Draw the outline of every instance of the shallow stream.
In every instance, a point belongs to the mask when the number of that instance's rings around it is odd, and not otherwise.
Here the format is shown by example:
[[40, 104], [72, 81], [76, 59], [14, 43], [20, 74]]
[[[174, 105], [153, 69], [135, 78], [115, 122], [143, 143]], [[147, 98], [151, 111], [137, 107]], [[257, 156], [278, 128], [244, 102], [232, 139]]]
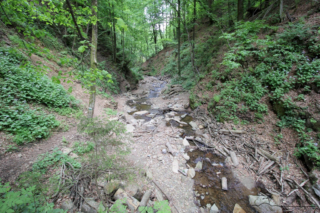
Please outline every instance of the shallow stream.
[[[231, 168], [226, 165], [224, 157], [211, 151], [202, 151], [198, 149], [188, 153], [190, 160], [186, 163], [190, 166], [194, 168], [199, 161], [202, 161], [202, 170], [196, 172], [194, 179], [194, 194], [196, 201], [195, 201], [199, 207], [207, 208], [208, 205], [216, 204], [221, 212], [233, 212], [235, 204], [238, 204], [248, 213], [256, 211], [249, 205], [248, 195], [257, 195], [258, 192], [256, 188], [250, 190], [245, 187], [234, 175]], [[166, 82], [162, 82], [157, 84], [153, 84], [148, 94], [143, 98], [132, 100], [130, 100], [125, 103], [133, 109], [129, 113], [131, 115], [138, 111], [149, 111], [149, 115], [145, 115], [134, 116], [135, 119], [143, 119], [146, 121], [150, 121], [154, 117], [150, 115], [166, 117], [164, 115], [169, 112], [158, 109], [152, 109], [150, 99], [153, 98], [159, 97], [162, 89], [166, 86]], [[185, 110], [181, 112], [177, 112], [177, 116], [184, 117], [180, 120], [189, 124], [186, 126], [172, 120], [166, 123], [167, 126], [172, 126], [180, 128], [184, 130], [184, 133], [180, 137], [190, 136], [194, 135], [194, 131], [189, 123], [194, 119]], [[221, 178], [226, 176], [228, 184], [228, 190], [226, 191], [222, 190], [221, 185]], [[198, 144], [199, 147], [204, 145]]]

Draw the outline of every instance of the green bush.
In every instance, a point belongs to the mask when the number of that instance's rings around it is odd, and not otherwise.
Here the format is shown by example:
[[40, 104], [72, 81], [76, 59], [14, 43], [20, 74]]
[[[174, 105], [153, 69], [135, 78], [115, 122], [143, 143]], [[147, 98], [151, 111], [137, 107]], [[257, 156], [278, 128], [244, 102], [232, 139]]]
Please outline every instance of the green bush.
[[73, 152], [74, 152], [78, 154], [82, 155], [89, 152], [93, 150], [95, 145], [93, 142], [75, 142], [73, 146]]

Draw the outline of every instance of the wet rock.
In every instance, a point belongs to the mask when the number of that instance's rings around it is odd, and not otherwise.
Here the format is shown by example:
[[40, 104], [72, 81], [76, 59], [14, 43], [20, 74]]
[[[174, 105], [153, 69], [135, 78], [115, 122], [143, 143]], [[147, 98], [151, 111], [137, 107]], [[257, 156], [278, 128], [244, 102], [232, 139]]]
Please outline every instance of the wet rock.
[[182, 155], [185, 160], [189, 160], [190, 158], [187, 153], [185, 153]]
[[191, 167], [188, 171], [188, 177], [193, 178], [195, 177], [195, 170], [192, 168]]
[[196, 130], [198, 127], [198, 126], [194, 121], [190, 121], [192, 122], [189, 122], [189, 124], [192, 128], [192, 129]]
[[210, 211], [210, 213], [219, 213], [219, 211], [218, 207], [214, 204], [215, 205], [211, 206]]
[[60, 207], [61, 209], [69, 211], [69, 210], [73, 209], [74, 205], [72, 201], [71, 200], [67, 200], [63, 202]]
[[133, 132], [135, 128], [132, 124], [127, 124], [126, 127], [128, 133]]
[[120, 181], [118, 180], [112, 180], [110, 181], [106, 183], [105, 182], [104, 188], [104, 192], [108, 195], [112, 194], [114, 191], [118, 190], [118, 189], [120, 186]]
[[241, 207], [239, 204], [235, 204], [234, 208], [233, 213], [246, 213]]
[[178, 172], [179, 168], [179, 163], [177, 159], [174, 159], [172, 165], [172, 171], [175, 173], [180, 173]]
[[202, 170], [202, 165], [203, 165], [202, 161], [198, 161], [200, 162], [197, 162], [195, 169], [196, 170]]
[[167, 154], [167, 150], [166, 149], [162, 149], [162, 154]]
[[270, 212], [277, 213], [282, 213], [282, 208], [278, 206], [276, 206], [275, 202], [271, 199], [266, 196], [257, 196], [249, 195], [249, 202], [251, 206], [259, 212], [262, 213]]
[[147, 111], [139, 111], [137, 112], [136, 112], [132, 115], [136, 116], [139, 116], [149, 114], [149, 112]]

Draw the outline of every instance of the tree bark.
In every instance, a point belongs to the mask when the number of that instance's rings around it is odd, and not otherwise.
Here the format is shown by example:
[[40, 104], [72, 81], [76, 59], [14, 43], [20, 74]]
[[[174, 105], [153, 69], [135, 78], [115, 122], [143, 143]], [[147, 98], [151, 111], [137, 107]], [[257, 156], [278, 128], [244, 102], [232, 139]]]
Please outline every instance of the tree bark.
[[284, 17], [283, 8], [283, 0], [279, 0], [280, 2], [280, 7], [279, 5], [280, 10], [279, 12], [280, 20], [280, 24], [282, 22]]
[[[92, 24], [92, 39], [91, 54], [90, 67], [92, 71], [96, 69], [97, 67], [97, 49], [98, 31], [97, 22]], [[95, 81], [90, 83], [92, 83], [92, 85], [90, 88], [90, 95], [88, 113], [88, 118], [93, 118], [95, 105], [96, 93], [96, 83]], [[92, 0], [92, 15], [97, 17], [97, 0]]]
[[238, 0], [238, 13], [237, 20], [239, 21], [243, 20], [243, 15], [244, 11], [242, 10], [244, 10], [243, 5], [244, 7], [243, 3], [243, 0]]

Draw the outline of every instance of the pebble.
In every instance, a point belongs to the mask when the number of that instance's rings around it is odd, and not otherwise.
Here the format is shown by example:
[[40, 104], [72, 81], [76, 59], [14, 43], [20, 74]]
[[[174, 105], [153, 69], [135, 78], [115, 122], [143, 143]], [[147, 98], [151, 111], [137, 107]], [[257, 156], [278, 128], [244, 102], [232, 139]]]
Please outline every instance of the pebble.
[[198, 161], [200, 162], [197, 162], [195, 169], [196, 170], [202, 170], [202, 161]]
[[191, 158], [188, 156], [189, 155], [185, 153], [182, 155], [184, 159], [189, 160]]
[[190, 178], [194, 178], [195, 176], [195, 170], [192, 168], [191, 167], [188, 171], [188, 175]]
[[162, 154], [167, 154], [167, 150], [166, 149], [162, 149]]

